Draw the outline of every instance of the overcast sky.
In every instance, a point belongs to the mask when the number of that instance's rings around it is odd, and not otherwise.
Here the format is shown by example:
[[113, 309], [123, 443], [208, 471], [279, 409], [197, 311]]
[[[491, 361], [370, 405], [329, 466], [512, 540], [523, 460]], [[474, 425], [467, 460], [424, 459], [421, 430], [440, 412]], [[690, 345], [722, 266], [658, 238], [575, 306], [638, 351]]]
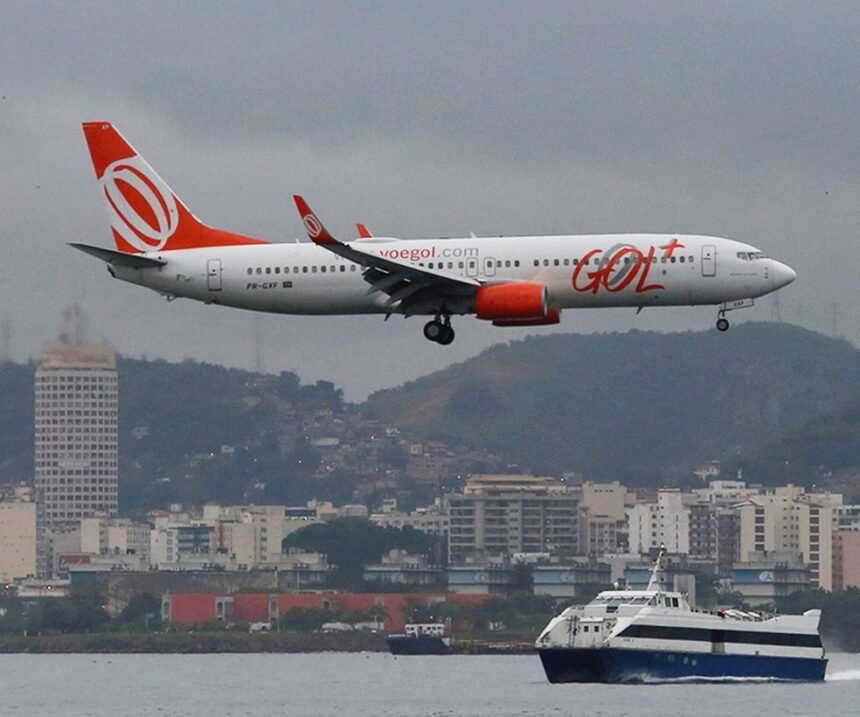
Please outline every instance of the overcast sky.
[[[799, 279], [779, 294], [781, 319], [830, 333], [837, 303], [839, 333], [860, 343], [856, 283], [860, 254], [860, 3], [805, 2], [336, 2], [37, 3], [0, 1], [0, 321], [12, 326], [11, 357], [22, 361], [56, 339], [63, 307], [78, 301], [90, 317], [90, 339], [109, 341], [126, 355], [195, 359], [253, 368], [258, 333], [266, 370], [295, 369], [303, 380], [332, 379], [352, 400], [462, 360], [497, 342], [525, 336], [526, 330], [494, 329], [470, 317], [456, 319], [457, 339], [449, 348], [429, 343], [421, 336], [421, 318], [268, 316], [179, 300], [169, 304], [153, 292], [110, 279], [102, 263], [64, 246], [69, 241], [113, 245], [79, 123], [97, 119], [113, 121], [198, 216], [209, 224], [279, 242], [304, 236], [290, 196], [302, 192], [334, 234], [351, 239], [357, 220], [381, 234], [404, 237], [642, 231], [714, 234], [746, 241], [795, 267]], [[715, 309], [566, 311], [561, 325], [529, 332], [712, 329]], [[769, 320], [775, 305], [767, 298], [733, 320]]]

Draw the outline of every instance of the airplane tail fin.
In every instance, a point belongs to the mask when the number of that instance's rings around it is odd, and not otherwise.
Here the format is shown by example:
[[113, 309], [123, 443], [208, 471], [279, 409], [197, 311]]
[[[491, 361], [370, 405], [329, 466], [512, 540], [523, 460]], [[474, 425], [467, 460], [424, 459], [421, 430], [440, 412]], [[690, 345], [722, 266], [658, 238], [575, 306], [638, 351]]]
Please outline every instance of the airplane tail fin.
[[364, 223], [357, 223], [356, 226], [359, 238], [362, 239], [369, 239], [373, 238], [373, 235]]
[[90, 152], [96, 176], [100, 183], [117, 249], [122, 252], [145, 252], [245, 244], [261, 244], [266, 242], [210, 227], [199, 221], [161, 178], [109, 122], [96, 121], [83, 123], [83, 130]]

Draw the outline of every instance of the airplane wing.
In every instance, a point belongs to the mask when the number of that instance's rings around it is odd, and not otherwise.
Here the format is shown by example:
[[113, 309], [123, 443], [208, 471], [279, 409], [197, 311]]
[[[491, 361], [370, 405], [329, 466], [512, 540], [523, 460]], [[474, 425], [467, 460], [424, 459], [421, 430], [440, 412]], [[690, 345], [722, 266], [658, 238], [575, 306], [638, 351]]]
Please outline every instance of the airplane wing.
[[363, 277], [370, 285], [367, 293], [381, 292], [388, 295], [387, 305], [408, 315], [423, 310], [441, 310], [448, 304], [470, 299], [483, 284], [476, 279], [447, 273], [408, 263], [377, 256], [335, 239], [325, 228], [304, 199], [298, 195], [293, 195], [296, 205], [310, 239], [318, 245], [346, 259], [364, 267]]
[[110, 264], [135, 268], [145, 268], [162, 266], [167, 263], [165, 260], [147, 257], [137, 254], [132, 254], [79, 243], [69, 243], [70, 246], [100, 259]]

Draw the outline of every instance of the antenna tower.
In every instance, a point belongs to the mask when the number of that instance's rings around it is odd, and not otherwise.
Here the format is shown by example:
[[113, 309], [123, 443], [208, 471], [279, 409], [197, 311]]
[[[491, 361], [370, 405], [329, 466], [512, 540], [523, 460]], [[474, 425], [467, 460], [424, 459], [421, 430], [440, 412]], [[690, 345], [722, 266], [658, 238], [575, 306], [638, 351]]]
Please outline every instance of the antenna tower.
[[79, 304], [75, 303], [64, 309], [62, 313], [62, 325], [59, 337], [59, 343], [64, 344], [80, 345], [86, 343], [87, 339], [87, 331], [88, 319], [85, 313]]
[[831, 335], [834, 339], [839, 337], [839, 327], [840, 305], [834, 302], [832, 305], [832, 318]]
[[5, 362], [11, 360], [12, 325], [9, 319], [4, 317], [0, 325], [0, 362]]
[[253, 324], [254, 332], [253, 340], [254, 350], [254, 371], [257, 373], [264, 373], [265, 369], [263, 357], [263, 342], [261, 324], [259, 316], [255, 316]]
[[771, 322], [778, 323], [782, 323], [782, 319], [780, 307], [780, 296], [778, 292], [773, 294], [770, 318]]

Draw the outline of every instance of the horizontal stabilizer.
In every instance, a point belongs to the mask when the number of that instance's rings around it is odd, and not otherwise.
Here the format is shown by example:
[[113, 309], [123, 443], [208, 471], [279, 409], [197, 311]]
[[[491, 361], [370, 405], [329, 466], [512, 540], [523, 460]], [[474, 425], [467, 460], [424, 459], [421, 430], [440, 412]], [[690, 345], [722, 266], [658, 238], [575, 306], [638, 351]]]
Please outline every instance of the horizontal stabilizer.
[[134, 268], [147, 268], [163, 266], [167, 263], [165, 260], [147, 257], [137, 254], [132, 254], [79, 243], [69, 243], [70, 246], [93, 256], [113, 265], [124, 266]]

